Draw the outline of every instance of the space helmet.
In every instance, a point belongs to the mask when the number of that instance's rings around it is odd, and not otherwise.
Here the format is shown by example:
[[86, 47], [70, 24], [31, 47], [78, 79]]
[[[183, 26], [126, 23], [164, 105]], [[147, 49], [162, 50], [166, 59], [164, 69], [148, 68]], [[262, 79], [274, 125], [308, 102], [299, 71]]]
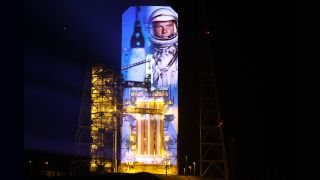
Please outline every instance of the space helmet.
[[[173, 10], [166, 8], [159, 8], [152, 13], [149, 18], [149, 26], [150, 40], [153, 44], [155, 46], [160, 47], [164, 47], [172, 45], [178, 43], [178, 15]], [[156, 35], [154, 31], [154, 22], [158, 22], [156, 21], [174, 21], [174, 32], [169, 37], [165, 38], [161, 37]]]

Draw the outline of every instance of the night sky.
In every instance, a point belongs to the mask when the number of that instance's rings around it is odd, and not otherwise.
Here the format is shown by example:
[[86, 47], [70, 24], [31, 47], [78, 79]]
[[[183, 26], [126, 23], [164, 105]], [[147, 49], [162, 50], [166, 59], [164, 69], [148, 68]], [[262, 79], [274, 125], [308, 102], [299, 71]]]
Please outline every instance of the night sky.
[[[289, 40], [294, 38], [285, 26], [290, 20], [289, 15], [284, 15], [282, 6], [272, 3], [267, 4], [247, 1], [211, 1], [212, 5], [206, 4], [206, 24], [199, 20], [199, 12], [195, 4], [185, 4], [181, 2], [167, 1], [146, 1], [148, 5], [170, 5], [179, 13], [179, 74], [179, 83], [184, 85], [183, 94], [187, 97], [180, 102], [192, 102], [188, 105], [181, 105], [181, 109], [189, 114], [178, 116], [185, 119], [180, 124], [179, 135], [189, 142], [180, 142], [181, 156], [187, 155], [197, 162], [199, 148], [194, 146], [198, 139], [191, 134], [194, 126], [199, 127], [196, 120], [198, 115], [191, 110], [198, 107], [192, 105], [196, 96], [196, 81], [193, 66], [196, 60], [197, 37], [206, 31], [210, 31], [209, 38], [212, 44], [213, 61], [219, 95], [220, 105], [222, 118], [225, 123], [224, 130], [226, 148], [230, 157], [230, 144], [233, 138], [236, 149], [236, 173], [238, 177], [253, 179], [286, 179], [291, 170], [286, 164], [294, 158], [289, 153], [295, 137], [292, 132], [295, 119], [295, 109], [294, 105], [295, 95], [294, 89], [289, 87], [295, 77], [291, 73], [295, 70], [294, 61], [290, 61], [292, 54], [287, 46]], [[102, 62], [119, 72], [121, 53], [121, 14], [131, 5], [139, 1], [111, 1], [95, 0], [91, 1], [59, 0], [46, 1], [36, 0], [29, 0], [24, 2], [24, 149], [45, 152], [55, 152], [72, 156], [81, 102], [82, 91], [88, 62]]]

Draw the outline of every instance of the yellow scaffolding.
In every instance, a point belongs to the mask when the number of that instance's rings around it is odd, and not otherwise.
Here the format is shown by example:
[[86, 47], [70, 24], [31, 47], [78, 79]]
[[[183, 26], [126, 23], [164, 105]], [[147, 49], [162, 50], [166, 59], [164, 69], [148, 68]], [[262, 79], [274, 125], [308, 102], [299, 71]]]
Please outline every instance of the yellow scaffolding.
[[90, 129], [91, 139], [90, 150], [91, 154], [90, 169], [91, 172], [105, 173], [103, 172], [114, 172], [114, 169], [112, 169], [112, 165], [116, 169], [116, 149], [117, 123], [116, 114], [117, 110], [116, 101], [116, 93], [117, 89], [114, 88], [114, 74], [110, 69], [105, 67], [101, 65], [96, 65], [92, 67], [91, 94], [91, 122]]

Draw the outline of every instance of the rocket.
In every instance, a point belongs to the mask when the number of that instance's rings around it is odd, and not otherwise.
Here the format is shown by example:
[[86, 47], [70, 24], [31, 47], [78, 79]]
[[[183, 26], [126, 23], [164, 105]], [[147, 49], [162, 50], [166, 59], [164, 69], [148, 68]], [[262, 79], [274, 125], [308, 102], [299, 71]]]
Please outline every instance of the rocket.
[[126, 81], [138, 81], [143, 82], [145, 81], [146, 67], [146, 59], [145, 44], [145, 40], [141, 30], [141, 23], [139, 19], [139, 14], [140, 8], [141, 7], [137, 6], [136, 11], [136, 16], [134, 26], [134, 31], [131, 37], [130, 42], [130, 49], [129, 66], [127, 67], [123, 67], [122, 70], [127, 69], [127, 77]]

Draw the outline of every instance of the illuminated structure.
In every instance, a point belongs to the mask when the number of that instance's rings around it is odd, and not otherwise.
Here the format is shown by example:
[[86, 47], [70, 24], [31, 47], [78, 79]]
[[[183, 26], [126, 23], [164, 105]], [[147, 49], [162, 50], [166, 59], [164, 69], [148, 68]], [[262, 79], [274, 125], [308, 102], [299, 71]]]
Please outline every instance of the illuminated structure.
[[79, 120], [79, 128], [76, 137], [77, 144], [75, 157], [72, 163], [71, 170], [73, 175], [80, 175], [92, 173], [98, 173], [117, 172], [119, 151], [117, 146], [120, 144], [117, 139], [120, 134], [120, 112], [122, 104], [118, 99], [121, 99], [121, 89], [119, 81], [120, 80], [111, 69], [100, 64], [96, 64], [92, 68], [88, 67], [88, 72], [92, 72], [88, 74], [84, 89], [81, 105]]
[[[178, 169], [174, 165], [176, 157], [176, 139], [169, 133], [169, 127], [174, 118], [174, 114], [172, 108], [174, 101], [168, 89], [164, 89], [150, 90], [150, 77], [147, 77], [144, 82], [125, 81], [118, 83], [119, 79], [111, 69], [101, 65], [95, 65], [87, 76], [91, 76], [85, 83], [79, 119], [79, 128], [76, 135], [77, 145], [76, 155], [72, 163], [72, 175], [83, 175], [91, 173], [97, 174], [114, 172], [118, 172], [118, 167], [120, 167], [119, 171], [132, 173], [137, 172], [148, 172], [160, 174], [176, 174]], [[122, 133], [124, 127], [130, 127], [129, 135], [124, 138], [118, 138]], [[130, 91], [129, 99], [122, 101], [122, 90]], [[126, 146], [122, 146], [121, 165], [117, 163], [120, 159], [120, 144], [126, 144]]]
[[[117, 136], [118, 132], [117, 107], [117, 93], [118, 89], [114, 87], [114, 80], [115, 76], [110, 68], [106, 68], [102, 66], [96, 66], [92, 68], [92, 76], [91, 99], [92, 103], [91, 110], [91, 137], [92, 139], [90, 148], [91, 152], [90, 171], [97, 171], [99, 166], [105, 171], [116, 172], [117, 170]], [[114, 170], [109, 168], [114, 167]]]
[[[89, 150], [89, 161], [81, 164], [79, 160], [77, 166], [87, 167], [91, 173], [100, 172], [120, 172], [127, 173], [146, 172], [158, 174], [178, 175], [177, 152], [178, 118], [178, 82], [170, 81], [166, 83], [155, 83], [155, 77], [161, 76], [163, 82], [168, 74], [163, 74], [170, 71], [168, 67], [172, 65], [170, 75], [177, 73], [177, 43], [169, 47], [159, 47], [155, 53], [144, 46], [151, 43], [145, 38], [150, 30], [146, 28], [151, 24], [144, 24], [138, 13], [141, 9], [143, 15], [159, 13], [160, 12], [172, 12], [167, 6], [153, 7], [143, 7], [129, 8], [123, 17], [122, 56], [121, 71], [123, 78], [120, 84], [111, 70], [101, 65], [93, 67], [91, 70], [89, 86], [85, 86], [84, 95], [79, 121], [79, 130], [77, 134], [77, 143], [84, 146], [83, 150]], [[217, 97], [213, 75], [210, 53], [205, 40], [200, 37], [199, 53], [201, 56], [199, 66], [200, 136], [200, 177], [213, 176], [219, 178], [229, 179], [222, 129], [223, 124], [219, 112]], [[156, 62], [164, 66], [156, 68]], [[158, 55], [165, 59], [158, 58], [154, 55]]]
[[[131, 7], [123, 14], [122, 43], [122, 56], [121, 71], [123, 78], [123, 98], [121, 152], [121, 160], [120, 171], [128, 173], [147, 172], [157, 174], [170, 174], [174, 175], [178, 174], [177, 163], [177, 145], [178, 123], [178, 60], [177, 45], [178, 33], [177, 26], [178, 16], [170, 7], [164, 6], [138, 6], [136, 7]], [[154, 25], [159, 21], [164, 22], [168, 21], [172, 23], [172, 27], [164, 27], [166, 32], [171, 28], [170, 36], [163, 38], [161, 34], [154, 35], [157, 26]]]
[[[140, 88], [139, 90], [131, 90], [130, 95], [130, 100], [127, 100], [124, 104], [124, 108], [123, 112], [124, 118], [124, 124], [129, 124], [129, 133], [122, 140], [126, 146], [122, 146], [122, 171], [131, 173], [144, 171], [152, 173], [165, 174], [167, 166], [165, 165], [171, 165], [171, 161], [176, 158], [176, 149], [173, 148], [176, 143], [176, 139], [173, 139], [168, 132], [169, 123], [173, 120], [173, 115], [170, 108], [174, 101], [171, 99], [167, 90], [156, 90], [149, 92]], [[169, 172], [173, 173], [176, 171], [175, 167], [171, 167]]]

